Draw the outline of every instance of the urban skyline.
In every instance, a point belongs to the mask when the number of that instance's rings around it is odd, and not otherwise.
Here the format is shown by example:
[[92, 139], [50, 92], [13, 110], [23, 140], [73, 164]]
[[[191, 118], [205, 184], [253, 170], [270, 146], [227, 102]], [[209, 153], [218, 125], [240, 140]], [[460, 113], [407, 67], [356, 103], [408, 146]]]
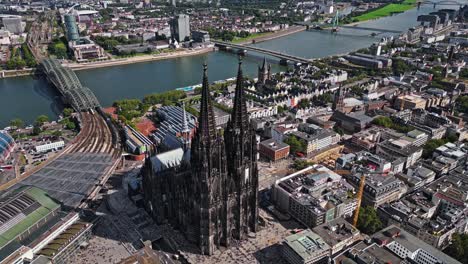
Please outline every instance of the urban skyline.
[[0, 152], [0, 263], [286, 263], [378, 263], [454, 264], [467, 263], [468, 217], [468, 155], [466, 122], [468, 113], [467, 65], [468, 5], [460, 1], [422, 2], [414, 0], [371, 2], [320, 1], [316, 2], [208, 2], [115, 0], [79, 2], [24, 2], [0, 4], [0, 113]]

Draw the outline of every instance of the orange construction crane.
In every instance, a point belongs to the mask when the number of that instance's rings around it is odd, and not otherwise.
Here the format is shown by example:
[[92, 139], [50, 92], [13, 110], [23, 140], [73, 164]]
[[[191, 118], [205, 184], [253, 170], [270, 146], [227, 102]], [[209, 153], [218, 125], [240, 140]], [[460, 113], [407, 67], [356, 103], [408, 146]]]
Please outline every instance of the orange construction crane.
[[[366, 177], [367, 174], [381, 174], [386, 176], [389, 172], [383, 172], [385, 173], [379, 172], [362, 172], [362, 175], [361, 175], [359, 187], [357, 195], [357, 203], [356, 208], [354, 212], [353, 219], [353, 225], [356, 229], [357, 228], [357, 224], [362, 200], [363, 193], [365, 185]], [[341, 175], [349, 175], [353, 172], [349, 170], [335, 170], [334, 172]]]
[[356, 208], [354, 212], [353, 221], [353, 225], [356, 229], [361, 205], [362, 197], [365, 185], [366, 176], [367, 175], [363, 173], [361, 176], [360, 181], [360, 183], [357, 195], [357, 203]]

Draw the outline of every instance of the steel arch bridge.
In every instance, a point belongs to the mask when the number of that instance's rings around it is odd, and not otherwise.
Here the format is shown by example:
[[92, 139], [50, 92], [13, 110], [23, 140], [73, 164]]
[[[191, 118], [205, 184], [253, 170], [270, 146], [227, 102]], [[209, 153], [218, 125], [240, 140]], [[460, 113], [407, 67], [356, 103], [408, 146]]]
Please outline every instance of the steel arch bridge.
[[67, 67], [63, 67], [58, 60], [54, 59], [46, 59], [41, 62], [42, 68], [48, 79], [59, 91], [67, 102], [77, 111], [84, 111], [100, 107], [99, 101], [94, 94], [89, 88], [83, 86], [76, 75], [71, 69]]

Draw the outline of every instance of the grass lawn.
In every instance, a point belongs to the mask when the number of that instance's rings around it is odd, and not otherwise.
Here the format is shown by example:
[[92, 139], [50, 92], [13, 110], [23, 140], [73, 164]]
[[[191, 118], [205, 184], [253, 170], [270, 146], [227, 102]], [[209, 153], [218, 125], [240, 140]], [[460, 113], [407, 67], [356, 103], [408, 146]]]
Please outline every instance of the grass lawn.
[[390, 4], [386, 5], [383, 7], [373, 11], [361, 15], [353, 18], [353, 20], [364, 21], [375, 19], [388, 16], [394, 13], [400, 13], [408, 10], [413, 8], [415, 6], [416, 0], [405, 0], [400, 4]]
[[260, 37], [268, 35], [273, 33], [275, 32], [264, 32], [260, 33], [256, 33], [252, 34], [247, 37], [243, 38], [236, 38], [231, 42], [234, 43], [239, 43], [247, 41]]

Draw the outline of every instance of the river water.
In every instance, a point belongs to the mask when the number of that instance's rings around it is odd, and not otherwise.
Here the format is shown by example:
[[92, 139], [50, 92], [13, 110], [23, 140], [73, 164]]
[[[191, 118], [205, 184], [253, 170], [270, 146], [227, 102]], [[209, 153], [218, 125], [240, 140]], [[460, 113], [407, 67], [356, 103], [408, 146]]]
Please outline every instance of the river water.
[[[82, 83], [93, 91], [103, 106], [108, 106], [117, 100], [127, 98], [142, 98], [148, 94], [161, 92], [200, 83], [202, 72], [202, 65], [205, 61], [208, 65], [209, 80], [214, 81], [234, 77], [237, 71], [237, 56], [231, 53], [221, 52], [212, 52], [202, 55], [111, 67], [80, 71], [76, 72]], [[0, 79], [0, 128], [7, 126], [9, 121], [14, 118], [20, 118], [29, 123], [33, 122], [36, 116], [43, 114], [47, 115], [52, 119], [56, 119], [62, 108], [57, 91], [43, 79], [36, 79], [28, 76], [23, 77]], [[350, 29], [341, 29], [338, 34], [322, 31], [305, 31], [280, 38], [256, 44], [261, 47], [307, 58], [317, 58], [346, 53], [355, 50], [366, 47], [379, 40], [382, 35], [371, 37], [369, 31]], [[432, 5], [423, 5], [419, 10], [415, 8], [404, 13], [376, 20], [360, 23], [361, 27], [379, 28], [395, 30], [404, 30], [417, 24], [416, 19], [418, 15], [434, 11]], [[256, 77], [257, 69], [263, 58], [261, 54], [249, 53], [244, 59], [244, 72], [247, 76]], [[275, 72], [285, 69], [273, 63], [272, 67]], [[459, 8], [455, 6], [439, 6], [436, 8]]]

